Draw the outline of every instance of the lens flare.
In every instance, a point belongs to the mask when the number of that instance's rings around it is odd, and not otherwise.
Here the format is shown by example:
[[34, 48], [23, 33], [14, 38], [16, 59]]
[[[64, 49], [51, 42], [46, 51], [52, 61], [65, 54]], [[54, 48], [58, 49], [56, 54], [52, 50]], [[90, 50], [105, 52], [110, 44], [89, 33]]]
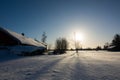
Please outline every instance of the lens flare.
[[84, 37], [83, 33], [76, 33], [76, 36], [75, 34], [76, 41], [82, 41], [80, 42], [84, 41]]

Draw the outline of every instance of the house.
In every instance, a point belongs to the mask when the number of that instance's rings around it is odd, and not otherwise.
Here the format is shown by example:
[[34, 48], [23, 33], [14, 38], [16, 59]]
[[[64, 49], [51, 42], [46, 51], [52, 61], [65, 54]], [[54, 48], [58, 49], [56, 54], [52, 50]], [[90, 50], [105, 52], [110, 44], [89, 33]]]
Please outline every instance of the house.
[[[25, 37], [25, 36], [12, 31], [4, 28], [0, 27], [0, 46], [7, 46], [12, 47], [12, 50], [17, 50], [16, 47], [17, 46], [18, 47], [19, 46], [21, 50], [22, 48], [22, 52], [26, 52], [23, 50], [27, 50], [27, 48], [28, 46], [29, 49], [28, 50], [31, 51], [35, 51], [36, 48], [38, 51], [38, 49], [41, 50], [45, 50], [46, 48], [46, 44], [41, 42], [39, 42], [31, 38]], [[33, 48], [34, 50], [32, 50]], [[14, 48], [16, 49], [13, 49]]]

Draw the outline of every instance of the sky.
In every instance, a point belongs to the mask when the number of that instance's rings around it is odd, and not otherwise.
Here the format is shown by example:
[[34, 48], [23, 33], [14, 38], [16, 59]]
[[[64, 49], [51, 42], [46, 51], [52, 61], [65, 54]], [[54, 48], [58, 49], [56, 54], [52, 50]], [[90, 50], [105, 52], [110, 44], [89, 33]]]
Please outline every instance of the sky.
[[113, 38], [116, 33], [120, 34], [120, 0], [0, 0], [0, 25], [1, 27], [9, 29], [18, 33], [25, 33], [25, 36], [38, 39], [39, 40], [41, 40], [41, 36], [43, 32], [46, 32], [47, 38], [47, 43], [52, 45], [53, 46], [55, 42], [56, 39], [60, 37], [66, 37], [67, 39], [70, 43], [70, 47], [72, 48], [74, 43], [74, 38], [73, 40], [74, 34], [75, 33], [80, 33], [84, 35], [84, 39], [81, 43], [83, 47], [91, 47], [93, 48], [99, 45], [99, 46], [103, 46], [106, 42], [111, 42]]

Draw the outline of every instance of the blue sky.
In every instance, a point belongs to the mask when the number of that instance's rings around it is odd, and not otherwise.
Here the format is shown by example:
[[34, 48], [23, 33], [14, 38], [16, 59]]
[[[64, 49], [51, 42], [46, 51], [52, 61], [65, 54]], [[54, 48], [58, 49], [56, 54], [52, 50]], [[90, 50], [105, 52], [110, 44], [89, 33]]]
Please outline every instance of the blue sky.
[[45, 31], [48, 37], [47, 38], [47, 43], [50, 44], [54, 44], [56, 38], [62, 37], [66, 37], [69, 41], [70, 42], [72, 42], [73, 34], [75, 32], [81, 32], [83, 33], [85, 38], [84, 39], [83, 44], [82, 42], [83, 47], [95, 47], [99, 45], [102, 46], [107, 42], [110, 42], [115, 34], [118, 33], [120, 33], [120, 1], [118, 0], [0, 0], [0, 26], [9, 29], [18, 33], [20, 33], [24, 32], [27, 37], [38, 38], [36, 39], [40, 40], [42, 33]]

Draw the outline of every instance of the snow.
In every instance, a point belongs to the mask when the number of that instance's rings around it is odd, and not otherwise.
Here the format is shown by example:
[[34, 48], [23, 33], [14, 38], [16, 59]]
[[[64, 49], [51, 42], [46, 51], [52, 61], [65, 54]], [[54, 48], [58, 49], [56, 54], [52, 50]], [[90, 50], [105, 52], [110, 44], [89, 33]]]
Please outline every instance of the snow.
[[[98, 51], [79, 51], [79, 53], [75, 53], [74, 51], [69, 51], [65, 54], [61, 55], [48, 55], [25, 57], [20, 57], [12, 58], [8, 60], [1, 61], [1, 58], [0, 61], [0, 80], [120, 80], [120, 59], [120, 52], [116, 52]], [[0, 55], [2, 53], [6, 53], [6, 55], [10, 54], [4, 51], [0, 51]]]
[[46, 46], [41, 43], [36, 41], [31, 38], [26, 38], [28, 37], [23, 36], [20, 34], [18, 34], [9, 30], [7, 30], [10, 34], [19, 40], [20, 40], [21, 43], [24, 44], [32, 45], [37, 46], [44, 46], [44, 47]]

